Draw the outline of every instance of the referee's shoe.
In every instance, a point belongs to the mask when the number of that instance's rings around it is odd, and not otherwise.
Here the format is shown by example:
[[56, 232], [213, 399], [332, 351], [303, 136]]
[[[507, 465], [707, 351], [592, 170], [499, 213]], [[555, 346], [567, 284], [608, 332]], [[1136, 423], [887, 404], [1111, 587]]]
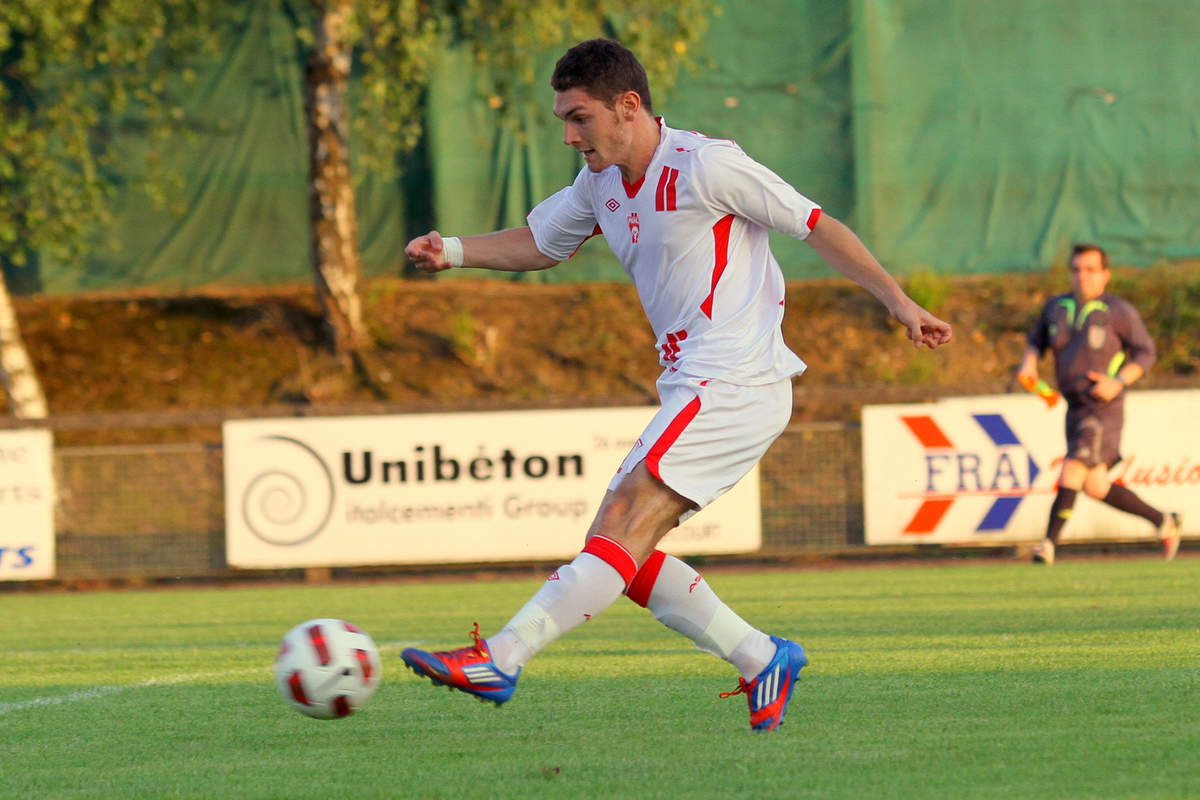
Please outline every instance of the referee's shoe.
[[1181, 518], [1179, 513], [1171, 512], [1164, 515], [1164, 520], [1158, 531], [1160, 539], [1162, 543], [1165, 560], [1169, 561], [1173, 559], [1178, 551], [1181, 539]]

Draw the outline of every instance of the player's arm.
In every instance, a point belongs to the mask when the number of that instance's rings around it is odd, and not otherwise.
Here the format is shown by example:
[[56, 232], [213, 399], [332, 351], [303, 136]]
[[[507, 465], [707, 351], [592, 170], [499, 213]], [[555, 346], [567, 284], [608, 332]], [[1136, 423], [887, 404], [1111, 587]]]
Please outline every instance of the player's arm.
[[951, 326], [933, 315], [909, 298], [892, 276], [884, 269], [851, 229], [828, 214], [822, 214], [805, 240], [828, 264], [841, 274], [871, 292], [906, 329], [915, 346], [924, 345], [932, 349], [949, 342], [953, 336]]
[[1016, 379], [1024, 385], [1035, 385], [1039, 378], [1038, 367], [1038, 363], [1040, 356], [1040, 349], [1032, 345], [1027, 345], [1017, 371]]
[[1156, 347], [1140, 316], [1132, 306], [1126, 305], [1120, 309], [1124, 323], [1118, 330], [1121, 340], [1125, 343], [1128, 359], [1114, 375], [1092, 371], [1088, 372], [1088, 378], [1093, 380], [1092, 395], [1104, 401], [1112, 400], [1128, 386], [1145, 375], [1157, 358]]
[[405, 247], [405, 254], [419, 270], [432, 273], [458, 266], [483, 268], [502, 271], [526, 271], [547, 269], [560, 262], [543, 254], [537, 248], [530, 227], [523, 226], [482, 235], [470, 236], [446, 240], [436, 230], [415, 238]]

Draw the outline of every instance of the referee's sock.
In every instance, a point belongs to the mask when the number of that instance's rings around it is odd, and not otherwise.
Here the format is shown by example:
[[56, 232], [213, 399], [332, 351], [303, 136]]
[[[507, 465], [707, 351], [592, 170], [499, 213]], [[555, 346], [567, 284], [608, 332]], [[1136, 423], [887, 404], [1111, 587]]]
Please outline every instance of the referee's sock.
[[1164, 513], [1150, 506], [1143, 501], [1134, 493], [1123, 485], [1112, 484], [1108, 492], [1103, 499], [1105, 503], [1122, 511], [1142, 517], [1152, 523], [1157, 530], [1162, 526], [1164, 519]]
[[1060, 486], [1052, 505], [1046, 536], [1052, 543], [1057, 544], [1063, 527], [1072, 515], [1075, 501], [1078, 491]]
[[762, 671], [774, 656], [777, 648], [768, 635], [754, 628], [722, 602], [699, 573], [679, 559], [655, 549], [629, 584], [627, 594], [632, 601], [648, 609], [660, 623], [692, 640], [698, 649], [714, 654], [732, 664], [746, 680], [751, 680]]

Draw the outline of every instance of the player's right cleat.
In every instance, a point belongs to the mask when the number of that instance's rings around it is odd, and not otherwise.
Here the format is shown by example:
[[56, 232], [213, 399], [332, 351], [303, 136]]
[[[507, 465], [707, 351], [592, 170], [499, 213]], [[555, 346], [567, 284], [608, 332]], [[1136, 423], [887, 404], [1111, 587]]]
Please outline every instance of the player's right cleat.
[[1049, 539], [1044, 539], [1034, 550], [1032, 559], [1034, 563], [1039, 563], [1049, 565], [1053, 565], [1055, 558], [1055, 544]]
[[1174, 511], [1165, 515], [1163, 523], [1159, 530], [1159, 537], [1162, 543], [1165, 560], [1169, 561], [1173, 559], [1178, 551], [1181, 539], [1181, 516]]
[[747, 695], [750, 714], [751, 731], [760, 732], [774, 730], [783, 724], [785, 712], [801, 669], [809, 662], [800, 644], [778, 637], [770, 636], [771, 641], [777, 645], [777, 651], [771, 662], [750, 682], [739, 676], [739, 687], [733, 691], [720, 693], [721, 699], [743, 693]]
[[514, 674], [510, 675], [498, 669], [493, 662], [486, 643], [479, 635], [479, 626], [476, 622], [471, 634], [475, 644], [452, 651], [428, 652], [414, 648], [407, 648], [400, 655], [405, 664], [419, 676], [428, 677], [435, 686], [446, 686], [494, 703], [498, 706], [509, 700], [514, 693], [520, 669]]

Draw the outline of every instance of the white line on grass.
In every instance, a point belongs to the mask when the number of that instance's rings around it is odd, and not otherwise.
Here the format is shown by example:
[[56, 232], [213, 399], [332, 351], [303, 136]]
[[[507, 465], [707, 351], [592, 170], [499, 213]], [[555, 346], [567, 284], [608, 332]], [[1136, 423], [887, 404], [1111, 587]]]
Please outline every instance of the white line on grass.
[[[37, 697], [22, 701], [5, 703], [0, 701], [0, 716], [13, 712], [56, 705], [97, 699], [135, 689], [192, 682], [211, 679], [248, 675], [264, 675], [265, 668], [243, 669], [216, 672], [185, 674], [152, 678], [135, 684], [99, 686], [76, 690], [65, 694]], [[380, 651], [393, 651], [424, 643], [419, 641], [392, 641], [379, 644]]]
[[261, 675], [264, 671], [257, 668], [252, 670], [244, 669], [205, 673], [194, 673], [152, 678], [135, 684], [125, 685], [108, 685], [76, 690], [65, 694], [37, 697], [22, 701], [7, 703], [0, 703], [0, 715], [29, 709], [97, 699], [130, 690], [178, 684], [220, 678], [254, 674]]

